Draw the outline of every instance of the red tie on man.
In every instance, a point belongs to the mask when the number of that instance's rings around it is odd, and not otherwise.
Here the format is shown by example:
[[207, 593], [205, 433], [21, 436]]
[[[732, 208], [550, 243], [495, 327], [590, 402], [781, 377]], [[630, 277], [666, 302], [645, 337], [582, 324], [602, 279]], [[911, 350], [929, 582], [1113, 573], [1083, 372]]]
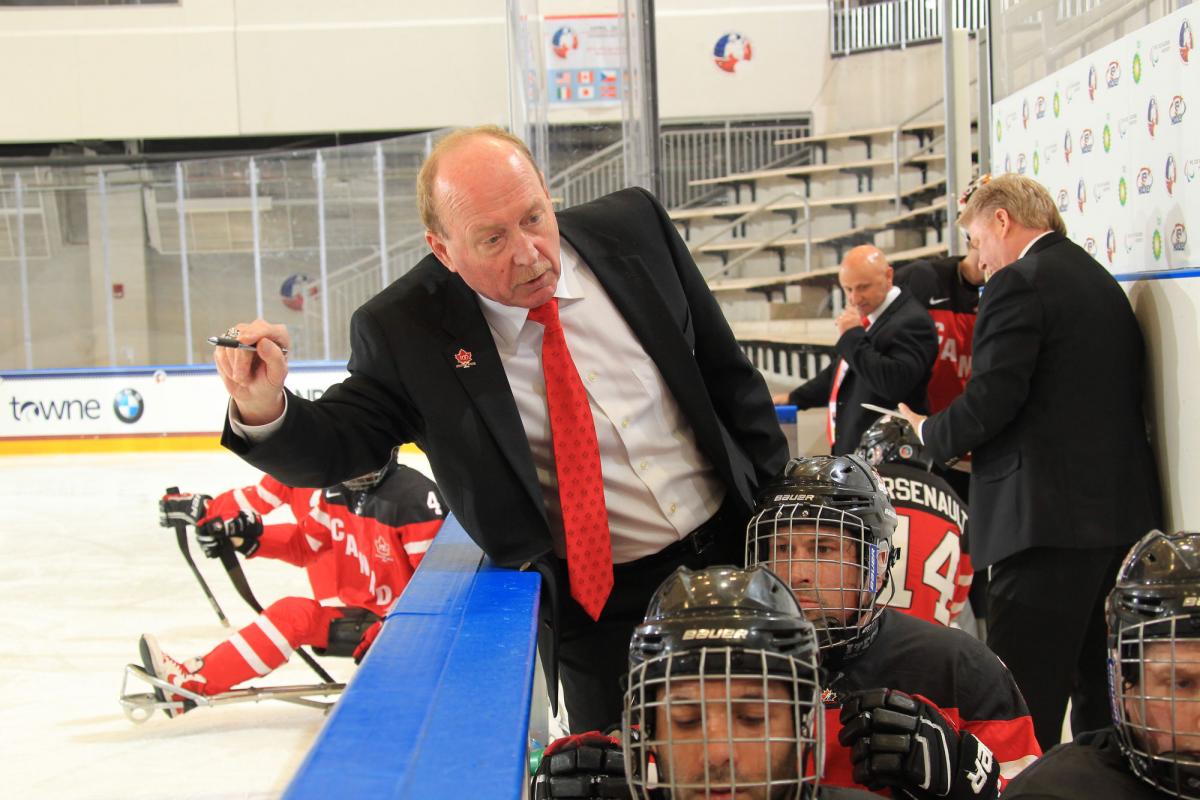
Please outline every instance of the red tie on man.
[[594, 422], [586, 393], [568, 349], [558, 314], [557, 297], [529, 311], [529, 318], [543, 325], [542, 361], [565, 538], [571, 594], [593, 619], [598, 619], [613, 586], [612, 555], [599, 452]]
[[[841, 383], [848, 368], [848, 364], [843, 360], [839, 359], [827, 408], [827, 437], [831, 448], [835, 442], [836, 402]], [[868, 317], [864, 316], [860, 318], [863, 329], [869, 328], [871, 323]]]

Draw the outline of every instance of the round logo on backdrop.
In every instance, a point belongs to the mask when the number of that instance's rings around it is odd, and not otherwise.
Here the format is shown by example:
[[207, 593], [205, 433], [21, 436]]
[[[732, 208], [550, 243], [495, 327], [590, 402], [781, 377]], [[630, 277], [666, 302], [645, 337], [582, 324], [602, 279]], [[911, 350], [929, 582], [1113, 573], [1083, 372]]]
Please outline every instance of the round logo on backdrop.
[[302, 311], [307, 297], [314, 297], [318, 294], [319, 286], [310, 280], [307, 275], [297, 273], [286, 278], [281, 286], [280, 293], [283, 304], [289, 309], [296, 311]]
[[1004, 160], [1004, 172], [1008, 173], [1012, 171], [1011, 166], [1011, 155], [1006, 153]]
[[1070, 204], [1069, 195], [1066, 189], [1062, 187], [1057, 194], [1057, 206], [1060, 212], [1063, 213], [1067, 212]]
[[717, 40], [713, 50], [713, 60], [717, 67], [726, 73], [734, 73], [740, 63], [750, 61], [752, 57], [752, 46], [750, 40], [739, 33], [731, 32], [723, 35]]
[[570, 52], [578, 49], [579, 45], [579, 37], [570, 26], [559, 27], [552, 35], [551, 40], [552, 50], [557, 58], [565, 60]]
[[1118, 197], [1120, 205], [1123, 206], [1126, 204], [1128, 197], [1127, 183], [1124, 177], [1120, 177], [1118, 185]]
[[1026, 170], [1026, 155], [1023, 153], [1019, 153], [1017, 160], [1017, 170], [1018, 174], [1025, 174]]
[[142, 416], [145, 408], [143, 399], [139, 392], [131, 388], [127, 388], [118, 392], [114, 398], [113, 409], [116, 416], [121, 422], [128, 424], [136, 423]]
[[1080, 149], [1082, 153], [1086, 154], [1091, 152], [1094, 146], [1094, 135], [1092, 129], [1088, 128], [1084, 128], [1079, 137]]
[[1037, 119], [1041, 119], [1044, 118], [1046, 111], [1046, 100], [1044, 96], [1038, 96], [1035, 105]]
[[1097, 253], [1097, 247], [1095, 237], [1088, 236], [1085, 240], [1083, 245], [1085, 250], [1091, 257], [1095, 258]]
[[1028, 99], [1023, 99], [1022, 104], [1022, 114], [1021, 112], [1023, 128], [1027, 128], [1030, 115], [1030, 108]]
[[1061, 113], [1061, 102], [1059, 93], [1055, 91], [1052, 102], [1052, 107], [1055, 119], [1059, 117]]
[[1109, 63], [1106, 69], [1106, 85], [1110, 88], [1114, 88], [1119, 85], [1121, 74], [1120, 66], [1118, 61], [1114, 60]]
[[1171, 241], [1172, 249], [1178, 252], [1183, 252], [1187, 246], [1187, 236], [1185, 227], [1181, 222], [1174, 225], [1171, 234]]
[[1136, 181], [1137, 190], [1139, 194], [1148, 194], [1151, 190], [1153, 183], [1153, 178], [1152, 173], [1149, 167], [1144, 166], [1138, 170]]
[[1094, 100], [1096, 91], [1098, 87], [1098, 73], [1096, 68], [1093, 64], [1089, 69], [1087, 82], [1088, 88], [1089, 100]]
[[1151, 95], [1147, 109], [1147, 123], [1150, 136], [1154, 137], [1159, 120], [1159, 116], [1158, 105], [1155, 97]]
[[1116, 249], [1116, 235], [1114, 230], [1111, 226], [1107, 229], [1106, 240], [1106, 252], [1109, 263], [1112, 264]]
[[1032, 166], [1033, 174], [1036, 175], [1039, 173], [1040, 165], [1040, 158], [1038, 150], [1034, 150], [1032, 157]]
[[1064, 157], [1067, 163], [1069, 164], [1073, 146], [1071, 134], [1069, 129], [1064, 133], [1063, 148]]
[[1191, 27], [1189, 21], [1185, 19], [1182, 23], [1179, 34], [1179, 45], [1180, 57], [1185, 64], [1189, 62], [1189, 56], [1190, 52], [1194, 47], [1194, 41]]
[[1140, 83], [1140, 79], [1142, 75], [1142, 62], [1140, 54], [1135, 53], [1132, 62], [1132, 68], [1131, 70], [1133, 79], [1135, 83]]
[[1084, 208], [1087, 198], [1087, 191], [1085, 182], [1083, 178], [1080, 178], [1077, 185], [1077, 191], [1076, 196], [1078, 207], [1080, 212], [1084, 212]]
[[1161, 234], [1159, 230], [1155, 229], [1152, 235], [1152, 250], [1154, 258], [1157, 260], [1161, 258], [1163, 250], [1163, 242]]
[[1002, 138], [1002, 124], [1000, 120], [997, 120], [996, 125], [996, 141], [1000, 142]]
[[1182, 96], [1177, 95], [1172, 98], [1169, 110], [1169, 114], [1172, 124], [1179, 124], [1182, 120], [1186, 111], [1186, 104]]
[[1173, 188], [1177, 179], [1177, 169], [1175, 160], [1173, 155], [1168, 155], [1164, 170], [1164, 181], [1166, 190], [1169, 196], [1173, 194]]
[[1112, 133], [1109, 125], [1105, 124], [1102, 133], [1102, 144], [1104, 152], [1106, 153], [1110, 152], [1112, 144]]

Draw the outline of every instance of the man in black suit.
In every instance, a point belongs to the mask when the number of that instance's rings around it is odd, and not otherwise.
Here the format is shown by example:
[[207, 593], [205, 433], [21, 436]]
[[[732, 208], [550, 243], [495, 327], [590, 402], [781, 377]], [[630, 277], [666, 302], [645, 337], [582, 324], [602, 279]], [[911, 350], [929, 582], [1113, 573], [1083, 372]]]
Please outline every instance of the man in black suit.
[[839, 358], [814, 377], [787, 394], [775, 397], [777, 404], [791, 403], [800, 408], [827, 406], [827, 433], [833, 455], [850, 454], [858, 447], [861, 436], [880, 415], [861, 406], [865, 402], [893, 409], [901, 400], [924, 410], [926, 387], [937, 352], [936, 328], [922, 306], [908, 293], [893, 285], [893, 271], [882, 251], [871, 245], [862, 245], [849, 250], [841, 265], [838, 278], [846, 297], [846, 307], [835, 321], [839, 336], [836, 347]]
[[1083, 732], [1109, 724], [1103, 604], [1128, 545], [1159, 524], [1160, 499], [1155, 462], [1149, 446], [1143, 412], [1143, 338], [1127, 298], [1116, 280], [1082, 249], [1066, 238], [1064, 224], [1047, 190], [1029, 178], [1006, 173], [977, 189], [958, 221], [978, 245], [987, 278], [974, 333], [973, 373], [962, 395], [933, 417], [907, 413], [935, 461], [972, 452], [973, 469], [970, 493], [971, 553], [976, 568], [992, 567], [988, 599], [988, 644], [1011, 669], [1033, 715], [1039, 743], [1045, 751], [1059, 742], [1068, 696], [1072, 701], [1071, 729]]
[[[312, 403], [284, 391], [286, 328], [262, 320], [238, 325], [237, 337], [257, 351], [218, 348], [216, 363], [233, 401], [223, 442], [249, 462], [284, 481], [299, 485], [330, 485], [381, 460], [396, 442], [415, 442], [424, 450], [450, 508], [481, 548], [500, 566], [538, 569], [544, 576], [543, 607], [549, 626], [538, 639], [554, 702], [557, 666], [573, 731], [599, 729], [618, 721], [628, 641], [654, 589], [680, 564], [696, 567], [739, 559], [755, 486], [783, 466], [788, 452], [765, 383], [743, 352], [664, 210], [647, 192], [631, 188], [555, 215], [544, 182], [524, 144], [501, 130], [489, 128], [451, 133], [430, 155], [418, 181], [418, 202], [433, 255], [357, 310], [352, 321], [350, 377]], [[612, 585], [594, 614], [574, 599], [583, 581], [571, 584], [566, 511], [572, 492], [560, 492], [558, 473], [570, 463], [556, 464], [555, 448], [568, 438], [553, 436], [543, 367], [542, 344], [557, 332], [531, 317], [553, 306], [596, 437], [588, 458], [598, 458], [612, 559]]]

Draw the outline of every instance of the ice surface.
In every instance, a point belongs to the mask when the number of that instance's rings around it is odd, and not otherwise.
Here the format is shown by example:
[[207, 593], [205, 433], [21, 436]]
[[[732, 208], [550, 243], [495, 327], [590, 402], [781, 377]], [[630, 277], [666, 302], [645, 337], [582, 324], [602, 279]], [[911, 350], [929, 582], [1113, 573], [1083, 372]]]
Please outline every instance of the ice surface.
[[[159, 712], [141, 726], [126, 720], [118, 701], [124, 665], [138, 662], [137, 641], [142, 632], [155, 633], [165, 652], [180, 659], [204, 654], [233, 631], [221, 626], [178, 550], [173, 531], [158, 526], [157, 501], [167, 486], [212, 494], [258, 481], [260, 473], [224, 451], [196, 453], [147, 453], [0, 457], [0, 682], [0, 770], [8, 796], [48, 798], [258, 798], [281, 795], [324, 720], [323, 712], [275, 701], [194, 710], [172, 721]], [[247, 561], [245, 571], [256, 596], [264, 606], [286, 595], [310, 596], [303, 570], [265, 559]], [[193, 555], [235, 629], [249, 622], [255, 613], [239, 598], [218, 562], [205, 559], [193, 541]], [[257, 683], [306, 684], [320, 680], [295, 656], [290, 663]], [[320, 661], [336, 680], [346, 681], [355, 669], [350, 659], [324, 658]], [[268, 519], [282, 522], [291, 517], [283, 508]], [[427, 472], [427, 464], [417, 455], [410, 461]]]

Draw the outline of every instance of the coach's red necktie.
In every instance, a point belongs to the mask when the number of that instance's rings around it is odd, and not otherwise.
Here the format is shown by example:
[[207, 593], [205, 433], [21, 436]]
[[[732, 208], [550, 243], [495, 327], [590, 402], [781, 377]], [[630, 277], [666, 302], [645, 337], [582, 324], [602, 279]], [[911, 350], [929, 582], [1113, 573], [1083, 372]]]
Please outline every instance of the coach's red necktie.
[[611, 544], [598, 445], [594, 422], [586, 393], [568, 349], [558, 314], [557, 297], [530, 311], [529, 318], [543, 325], [542, 364], [545, 379], [553, 448], [565, 538], [571, 594], [593, 619], [598, 619], [613, 586]]
[[[827, 435], [830, 446], [834, 444], [835, 439], [836, 411], [836, 401], [841, 384], [849, 365], [843, 360], [839, 359], [828, 404], [827, 415]], [[869, 328], [871, 323], [868, 317], [863, 316], [860, 321], [864, 329]]]

